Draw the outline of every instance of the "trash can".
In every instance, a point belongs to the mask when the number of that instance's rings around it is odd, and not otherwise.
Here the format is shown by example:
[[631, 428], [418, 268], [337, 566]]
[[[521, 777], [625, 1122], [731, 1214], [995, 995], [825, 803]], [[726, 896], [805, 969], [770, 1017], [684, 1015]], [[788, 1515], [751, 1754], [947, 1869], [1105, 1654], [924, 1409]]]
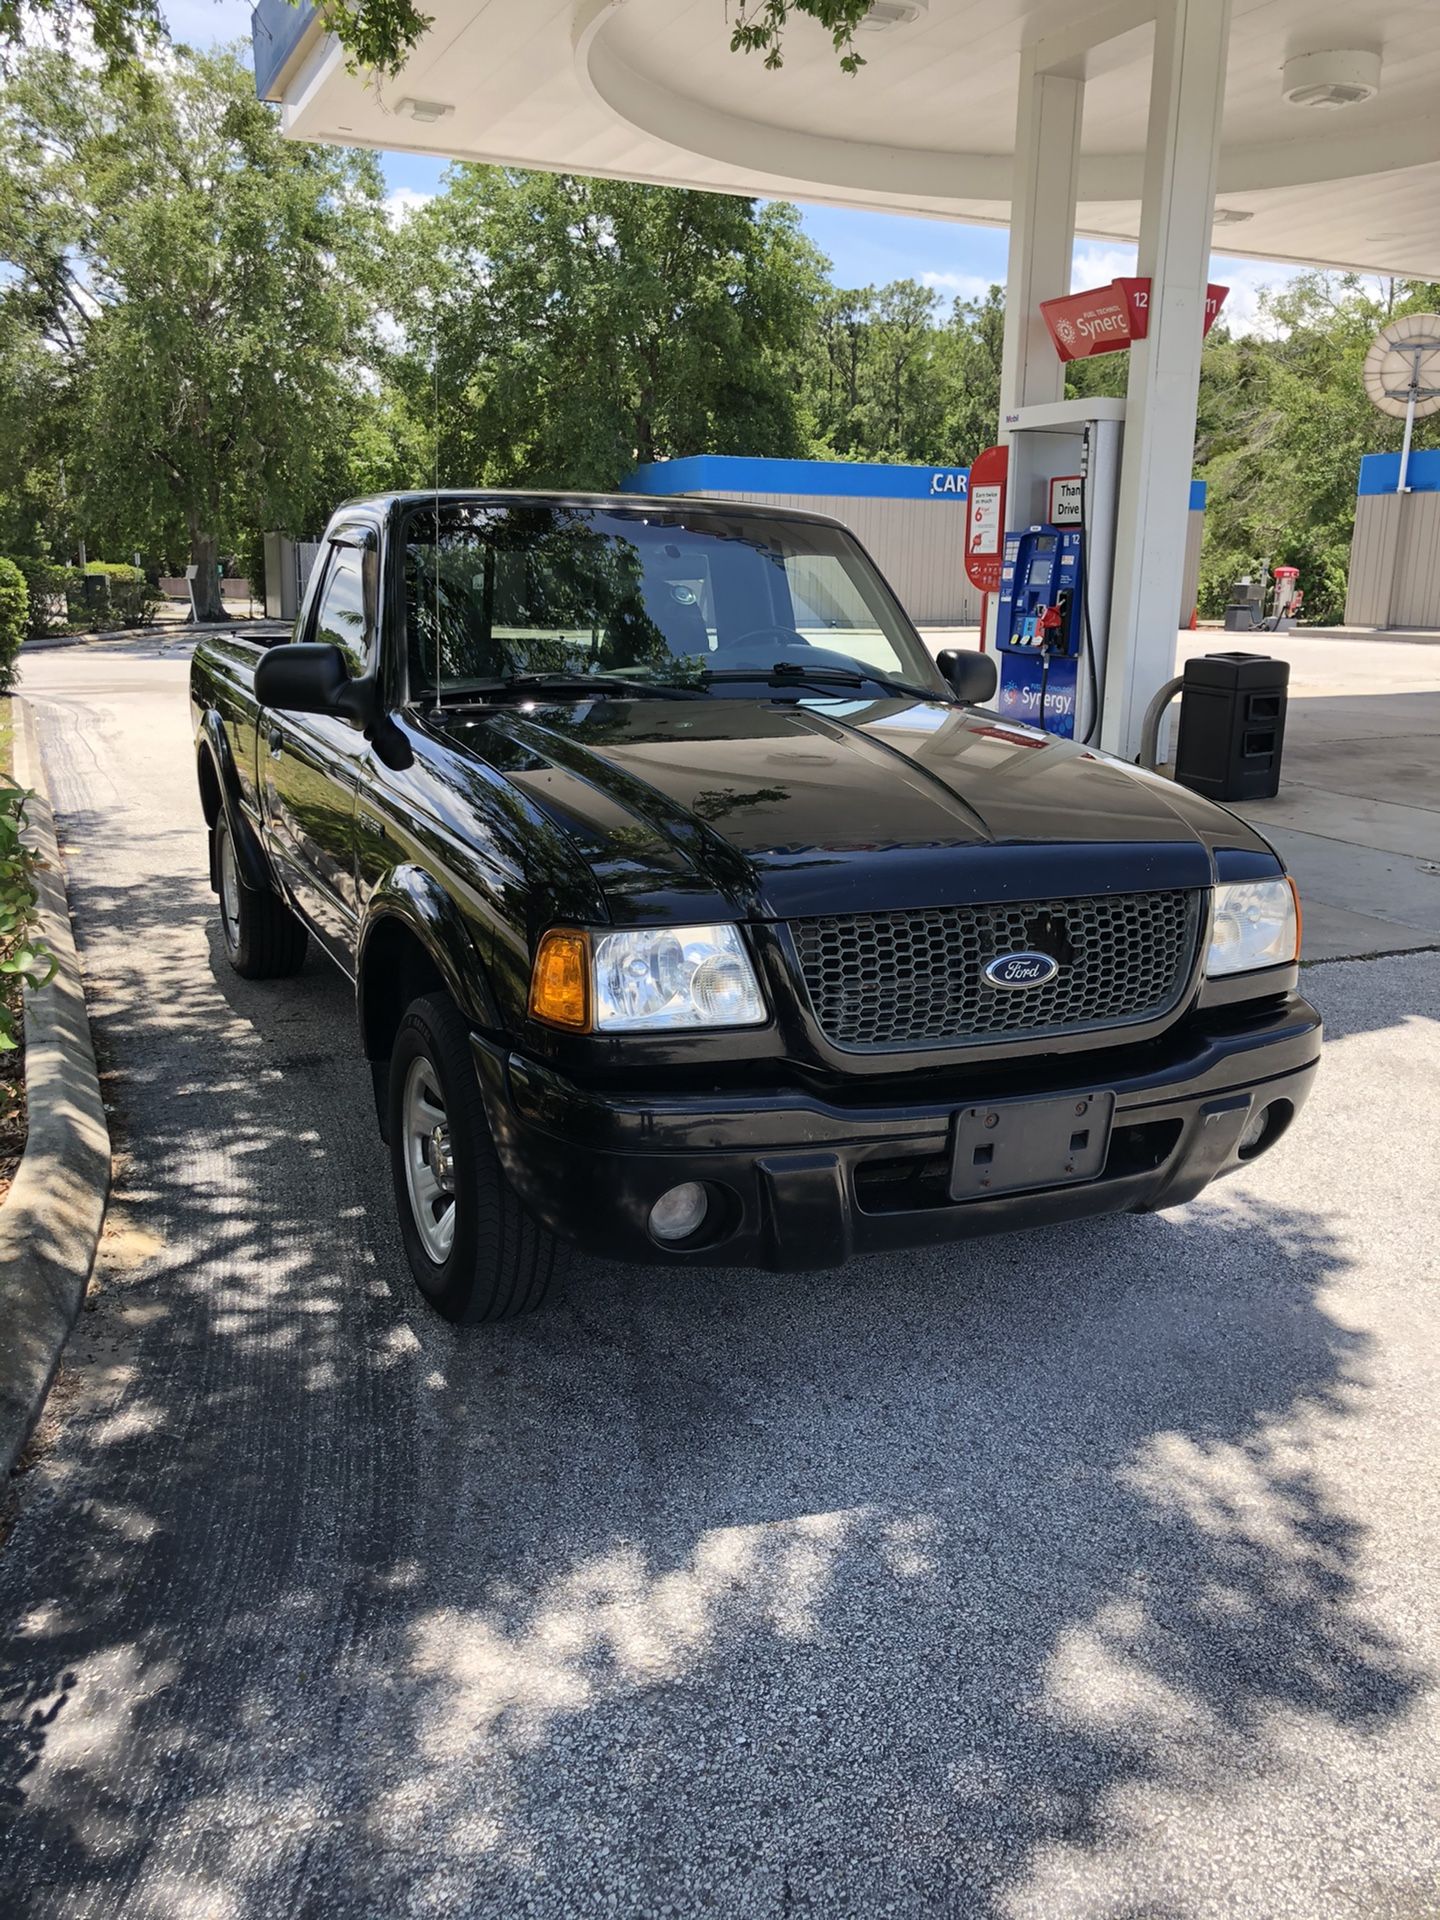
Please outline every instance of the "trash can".
[[1229, 652], [1191, 658], [1184, 668], [1175, 768], [1175, 781], [1211, 799], [1224, 802], [1273, 797], [1278, 793], [1288, 693], [1289, 662], [1262, 655]]
[[1257, 629], [1263, 616], [1264, 584], [1252, 581], [1249, 576], [1243, 576], [1232, 585], [1229, 601], [1224, 611], [1224, 624], [1227, 632], [1248, 632]]

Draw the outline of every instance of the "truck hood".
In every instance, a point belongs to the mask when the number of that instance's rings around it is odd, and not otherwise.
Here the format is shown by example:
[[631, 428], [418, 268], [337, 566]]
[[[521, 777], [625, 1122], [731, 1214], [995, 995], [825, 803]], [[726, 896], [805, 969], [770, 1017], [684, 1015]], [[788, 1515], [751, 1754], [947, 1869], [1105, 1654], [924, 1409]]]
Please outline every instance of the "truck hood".
[[1218, 855], [1227, 850], [1279, 867], [1267, 844], [1240, 820], [1186, 790], [1083, 747], [974, 709], [914, 700], [602, 701], [447, 716], [442, 726], [450, 744], [502, 774], [567, 837], [598, 882], [616, 921], [641, 921], [663, 914], [785, 919], [809, 914], [894, 910], [963, 902], [1212, 885]]

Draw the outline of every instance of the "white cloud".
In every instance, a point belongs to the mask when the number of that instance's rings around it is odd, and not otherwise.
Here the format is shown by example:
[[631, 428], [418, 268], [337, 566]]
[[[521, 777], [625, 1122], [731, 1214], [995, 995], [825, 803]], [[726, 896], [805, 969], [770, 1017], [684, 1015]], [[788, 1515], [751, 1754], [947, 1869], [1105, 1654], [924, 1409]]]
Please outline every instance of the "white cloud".
[[994, 278], [981, 275], [936, 271], [923, 271], [919, 277], [923, 284], [941, 293], [969, 300], [983, 300], [992, 284], [997, 284]]
[[1071, 291], [1079, 291], [1104, 285], [1116, 277], [1133, 275], [1136, 270], [1136, 250], [1133, 246], [1092, 243], [1077, 243], [1072, 256]]
[[401, 187], [392, 191], [383, 202], [385, 216], [392, 227], [399, 227], [413, 213], [430, 202], [434, 195], [406, 187]]

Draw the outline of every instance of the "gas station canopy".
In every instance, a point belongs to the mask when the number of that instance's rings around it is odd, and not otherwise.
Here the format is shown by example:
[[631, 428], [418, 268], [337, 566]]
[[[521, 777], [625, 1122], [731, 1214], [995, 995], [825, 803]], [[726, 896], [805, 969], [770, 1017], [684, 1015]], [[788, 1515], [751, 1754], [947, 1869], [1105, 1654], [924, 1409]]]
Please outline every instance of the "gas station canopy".
[[[301, 139], [430, 153], [471, 160], [996, 223], [1010, 223], [1022, 47], [1045, 44], [1049, 72], [1072, 71], [1085, 82], [1074, 227], [1086, 236], [1137, 239], [1147, 139], [1153, 0], [879, 0], [856, 43], [867, 64], [853, 77], [842, 72], [826, 31], [806, 15], [790, 18], [781, 70], [765, 71], [760, 56], [730, 52], [726, 0], [426, 0], [435, 20], [400, 76], [378, 85], [350, 72], [314, 9], [261, 0], [253, 27], [260, 92], [283, 105], [287, 133]], [[1232, 0], [1212, 239], [1217, 251], [1440, 279], [1440, 2]]]

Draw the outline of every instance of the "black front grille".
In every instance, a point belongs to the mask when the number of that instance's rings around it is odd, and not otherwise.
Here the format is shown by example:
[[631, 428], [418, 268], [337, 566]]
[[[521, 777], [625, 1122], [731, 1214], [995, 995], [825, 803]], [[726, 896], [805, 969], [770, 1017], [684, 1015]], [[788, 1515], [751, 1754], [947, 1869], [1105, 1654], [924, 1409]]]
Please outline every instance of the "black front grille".
[[[835, 1045], [858, 1050], [940, 1043], [982, 1044], [1011, 1037], [1029, 1038], [1152, 1021], [1175, 1008], [1193, 965], [1201, 895], [1190, 892], [1165, 891], [799, 920], [790, 924], [811, 1006], [824, 1033]], [[1048, 984], [1017, 989], [996, 988], [983, 977], [986, 964], [1002, 954], [1030, 951], [1046, 952], [1060, 962], [1058, 976]]]

